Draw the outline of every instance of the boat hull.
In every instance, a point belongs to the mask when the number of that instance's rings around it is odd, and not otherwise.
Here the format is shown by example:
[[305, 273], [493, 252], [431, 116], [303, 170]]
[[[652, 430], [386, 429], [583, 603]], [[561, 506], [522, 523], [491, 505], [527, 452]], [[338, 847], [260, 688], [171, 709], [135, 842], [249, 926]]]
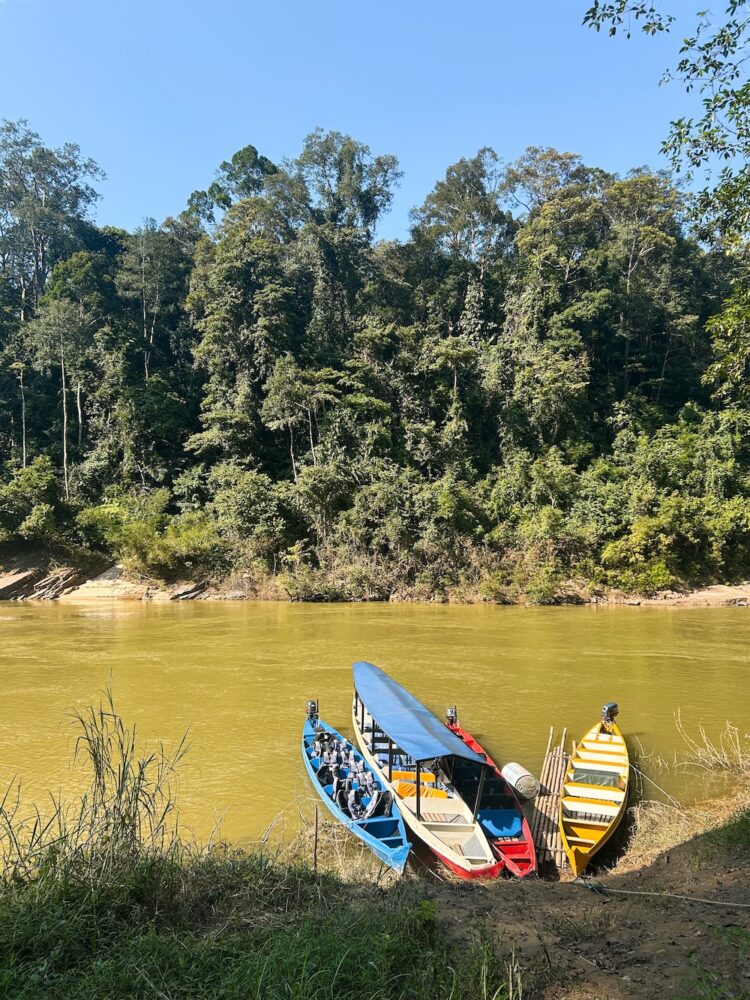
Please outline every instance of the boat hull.
[[624, 739], [617, 725], [612, 723], [607, 727], [600, 721], [576, 745], [565, 773], [563, 792], [560, 799], [559, 822], [562, 842], [575, 877], [579, 876], [593, 859], [612, 838], [623, 820], [627, 807], [629, 784], [629, 758]]
[[446, 723], [447, 727], [477, 753], [484, 756], [503, 788], [503, 792], [513, 801], [515, 810], [521, 818], [521, 835], [513, 838], [493, 838], [486, 829], [485, 832], [492, 848], [496, 855], [503, 863], [506, 870], [517, 877], [522, 877], [537, 871], [537, 859], [532, 834], [527, 820], [513, 788], [506, 780], [493, 760], [473, 736], [459, 726]]
[[[400, 811], [404, 822], [414, 836], [420, 839], [448, 869], [463, 880], [495, 879], [503, 872], [504, 864], [499, 860], [492, 860], [483, 865], [471, 864], [462, 864], [459, 858], [450, 856], [445, 850], [445, 846], [407, 807]], [[360, 729], [356, 714], [353, 710], [352, 717], [353, 730], [359, 749], [367, 763], [378, 775], [383, 783], [392, 793], [395, 801], [399, 802], [399, 792], [392, 782], [389, 782], [382, 766], [371, 753]]]
[[[316, 736], [316, 731], [308, 719], [303, 727], [302, 756], [309, 777], [321, 800], [335, 819], [356, 836], [386, 865], [400, 874], [403, 873], [411, 848], [402, 817], [398, 809], [395, 797], [392, 805], [391, 824], [385, 823], [381, 817], [374, 817], [369, 820], [355, 820], [343, 812], [321, 784], [308, 745]], [[344, 739], [335, 729], [320, 721], [319, 728], [337, 740]], [[379, 825], [384, 832], [391, 833], [391, 837], [381, 839], [370, 832], [377, 829]], [[385, 790], [384, 785], [377, 772], [371, 768], [375, 777], [376, 783], [381, 791]], [[393, 845], [382, 842], [385, 839], [401, 841]]]

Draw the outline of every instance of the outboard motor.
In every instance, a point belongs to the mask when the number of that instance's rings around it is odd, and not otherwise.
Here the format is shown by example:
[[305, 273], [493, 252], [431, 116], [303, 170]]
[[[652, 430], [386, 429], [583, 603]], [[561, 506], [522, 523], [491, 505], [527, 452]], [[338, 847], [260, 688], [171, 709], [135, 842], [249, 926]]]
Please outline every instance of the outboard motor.
[[445, 713], [446, 721], [450, 726], [458, 726], [458, 718], [457, 709], [456, 705], [451, 707], [447, 708]]
[[604, 726], [608, 731], [610, 730], [615, 718], [619, 713], [618, 703], [610, 702], [604, 705], [602, 709], [602, 722]]

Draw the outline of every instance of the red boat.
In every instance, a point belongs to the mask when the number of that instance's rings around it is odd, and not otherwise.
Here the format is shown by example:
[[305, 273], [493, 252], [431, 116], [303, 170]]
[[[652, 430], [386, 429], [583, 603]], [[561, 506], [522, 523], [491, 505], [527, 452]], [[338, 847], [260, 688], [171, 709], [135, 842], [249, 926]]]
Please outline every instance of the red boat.
[[[486, 759], [489, 768], [482, 792], [477, 818], [494, 852], [511, 874], [522, 877], [536, 871], [537, 865], [535, 849], [529, 825], [513, 788], [502, 775], [500, 770], [483, 748], [471, 735], [459, 726], [455, 708], [448, 716], [445, 725], [473, 751]], [[453, 781], [460, 793], [472, 798], [473, 789], [468, 786], [477, 784], [476, 769], [456, 757]]]

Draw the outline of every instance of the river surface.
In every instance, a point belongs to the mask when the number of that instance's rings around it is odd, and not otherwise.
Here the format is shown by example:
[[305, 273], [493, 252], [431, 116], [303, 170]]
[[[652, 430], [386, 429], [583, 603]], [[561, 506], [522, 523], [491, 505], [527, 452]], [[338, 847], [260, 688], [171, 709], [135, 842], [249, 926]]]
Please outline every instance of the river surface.
[[458, 704], [460, 720], [499, 761], [518, 760], [538, 775], [552, 723], [578, 737], [598, 719], [602, 703], [613, 699], [620, 704], [620, 724], [633, 749], [645, 750], [644, 767], [657, 783], [685, 801], [706, 795], [707, 782], [700, 774], [662, 770], [655, 758], [671, 761], [683, 745], [675, 724], [675, 712], [693, 734], [702, 722], [710, 736], [717, 736], [728, 719], [747, 730], [750, 717], [750, 610], [741, 608], [689, 609], [377, 605], [310, 605], [279, 603], [0, 603], [0, 786], [20, 775], [25, 799], [43, 803], [47, 790], [68, 795], [80, 789], [81, 777], [70, 763], [77, 730], [71, 714], [96, 702], [110, 683], [118, 710], [146, 742], [175, 743], [187, 730], [190, 749], [180, 768], [178, 795], [182, 823], [200, 839], [208, 837], [220, 816], [222, 836], [237, 843], [251, 842], [295, 797], [311, 796], [298, 749], [306, 699], [318, 697], [323, 719], [350, 733], [351, 663], [366, 658], [384, 668], [441, 716], [447, 705]]

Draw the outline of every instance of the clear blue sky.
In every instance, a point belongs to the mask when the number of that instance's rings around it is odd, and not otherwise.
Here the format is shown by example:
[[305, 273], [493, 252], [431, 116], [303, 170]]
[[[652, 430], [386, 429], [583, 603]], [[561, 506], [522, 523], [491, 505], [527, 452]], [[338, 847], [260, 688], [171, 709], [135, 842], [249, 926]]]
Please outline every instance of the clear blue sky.
[[[670, 121], [689, 106], [678, 85], [657, 86], [663, 70], [673, 62], [679, 37], [612, 39], [580, 26], [587, 0], [378, 0], [293, 0], [265, 4], [239, 0], [0, 0], [1, 118], [26, 118], [51, 146], [74, 140], [105, 169], [98, 221], [133, 228], [149, 215], [159, 220], [182, 209], [191, 190], [207, 186], [218, 163], [249, 142], [272, 159], [297, 155], [303, 136], [317, 126], [348, 132], [378, 152], [396, 154], [405, 174], [391, 212], [379, 230], [383, 237], [406, 235], [409, 208], [420, 202], [449, 164], [487, 144], [509, 161], [533, 143], [581, 153], [589, 163], [620, 172], [641, 164], [664, 166], [657, 150]], [[695, 3], [671, 0], [672, 13], [692, 14]]]

